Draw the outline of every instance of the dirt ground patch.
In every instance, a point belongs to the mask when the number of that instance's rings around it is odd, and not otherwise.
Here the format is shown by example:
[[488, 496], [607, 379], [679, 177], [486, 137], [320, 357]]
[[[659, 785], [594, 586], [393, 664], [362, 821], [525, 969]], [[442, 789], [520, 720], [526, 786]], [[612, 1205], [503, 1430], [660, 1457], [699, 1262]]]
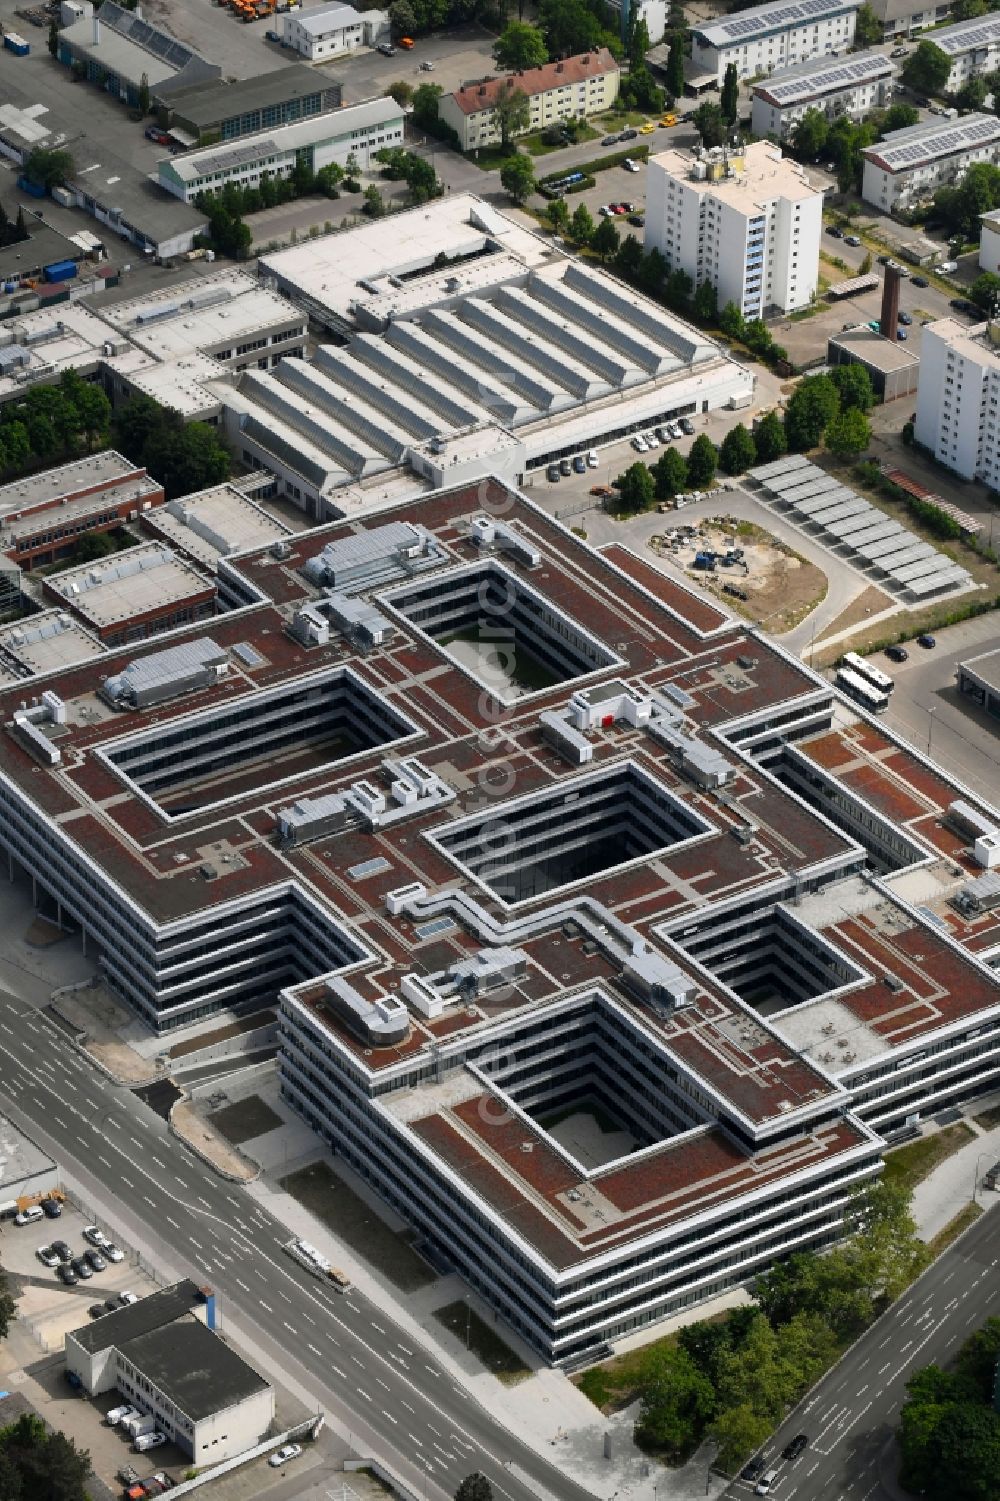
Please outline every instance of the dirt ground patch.
[[885, 592], [871, 584], [860, 594], [833, 620], [824, 629], [817, 638], [818, 643], [828, 637], [837, 635], [842, 631], [864, 624], [868, 617], [876, 615], [891, 607], [893, 601]]
[[435, 1282], [435, 1273], [417, 1254], [404, 1236], [390, 1228], [375, 1211], [322, 1161], [296, 1171], [280, 1181], [280, 1186], [342, 1239], [373, 1269], [380, 1271], [402, 1292], [414, 1292]]
[[[762, 528], [731, 517], [706, 518], [695, 530], [679, 526], [649, 539], [653, 551], [672, 560], [740, 615], [758, 624], [767, 624], [769, 631], [777, 636], [793, 628], [824, 599], [829, 584], [823, 571]], [[692, 566], [698, 552], [709, 552], [717, 554], [717, 570], [707, 573]], [[728, 565], [722, 561], [726, 554], [742, 553], [738, 560]]]
[[232, 1103], [212, 1112], [209, 1118], [210, 1124], [232, 1144], [237, 1145], [283, 1125], [282, 1119], [259, 1095], [252, 1095]]
[[198, 1110], [190, 1101], [180, 1101], [174, 1106], [170, 1116], [170, 1125], [175, 1134], [211, 1163], [216, 1168], [238, 1181], [251, 1182], [258, 1176], [259, 1168], [242, 1155], [235, 1146], [226, 1140]]

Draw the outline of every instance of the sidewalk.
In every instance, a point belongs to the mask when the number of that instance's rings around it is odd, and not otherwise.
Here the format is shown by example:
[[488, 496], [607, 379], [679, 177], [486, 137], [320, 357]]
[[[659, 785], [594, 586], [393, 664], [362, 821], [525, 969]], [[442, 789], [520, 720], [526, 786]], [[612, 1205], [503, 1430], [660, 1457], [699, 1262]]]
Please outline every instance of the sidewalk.
[[[1000, 1094], [976, 1102], [961, 1119], [975, 1132], [975, 1138], [944, 1161], [915, 1187], [912, 1203], [912, 1211], [919, 1233], [925, 1240], [929, 1240], [953, 1220], [973, 1198], [974, 1186], [980, 1184], [983, 1175], [993, 1163], [1000, 1161], [1000, 1125], [985, 1131], [972, 1119], [971, 1109], [979, 1114], [1000, 1103]], [[978, 1187], [977, 1198], [982, 1207], [989, 1207], [995, 1196], [994, 1191]]]

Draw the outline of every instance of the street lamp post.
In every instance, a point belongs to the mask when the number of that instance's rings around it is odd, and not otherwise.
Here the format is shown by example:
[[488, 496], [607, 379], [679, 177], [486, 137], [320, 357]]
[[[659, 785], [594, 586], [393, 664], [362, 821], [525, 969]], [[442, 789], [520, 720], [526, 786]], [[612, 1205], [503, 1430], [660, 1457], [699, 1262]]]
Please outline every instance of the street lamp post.
[[927, 747], [928, 758], [931, 753], [932, 735], [934, 716], [936, 711], [934, 706], [930, 706], [928, 710], [928, 724]]
[[977, 1157], [975, 1168], [972, 1195], [972, 1203], [978, 1203], [977, 1194], [979, 1183], [979, 1168], [980, 1164], [984, 1158], [990, 1158], [994, 1156], [993, 1152], [980, 1152]]

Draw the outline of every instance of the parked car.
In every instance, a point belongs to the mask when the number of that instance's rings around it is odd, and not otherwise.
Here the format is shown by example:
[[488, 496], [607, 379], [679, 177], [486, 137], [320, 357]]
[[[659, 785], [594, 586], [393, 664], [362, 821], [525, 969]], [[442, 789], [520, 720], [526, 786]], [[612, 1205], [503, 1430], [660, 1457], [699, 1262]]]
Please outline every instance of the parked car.
[[270, 1455], [268, 1461], [270, 1466], [276, 1468], [298, 1457], [302, 1452], [301, 1446], [294, 1444], [288, 1444], [283, 1446]]
[[894, 59], [908, 56], [908, 49], [904, 46], [899, 46], [891, 50], [890, 57]]
[[137, 1452], [143, 1453], [165, 1445], [168, 1441], [166, 1435], [157, 1430], [151, 1432], [137, 1435], [134, 1441], [134, 1447]]
[[610, 134], [602, 139], [600, 144], [605, 147], [613, 145], [618, 142], [619, 138], [617, 134]]
[[943, 261], [936, 269], [939, 273], [947, 275], [952, 274], [958, 270], [958, 262], [953, 260]]
[[765, 1472], [758, 1481], [754, 1490], [754, 1495], [768, 1495], [780, 1474], [780, 1470], [773, 1468]]
[[587, 459], [587, 466], [590, 468], [597, 468], [599, 463], [598, 452], [594, 449], [588, 450]]
[[130, 1404], [126, 1403], [115, 1406], [106, 1413], [104, 1420], [106, 1424], [112, 1427], [117, 1425], [127, 1417], [134, 1414], [137, 1410]]
[[917, 637], [917, 643], [920, 647], [926, 650], [930, 650], [936, 648], [936, 640], [933, 635], [924, 633]]
[[95, 1225], [86, 1225], [82, 1232], [83, 1237], [91, 1246], [102, 1248], [107, 1243], [107, 1239], [103, 1232]]
[[60, 1263], [60, 1258], [58, 1254], [52, 1246], [40, 1246], [36, 1252], [36, 1255], [43, 1265], [49, 1268], [57, 1267]]
[[71, 1248], [65, 1241], [57, 1239], [52, 1241], [51, 1248], [61, 1263], [68, 1263], [71, 1259], [73, 1254]]
[[19, 1226], [25, 1226], [36, 1222], [44, 1218], [44, 1214], [42, 1208], [38, 1205], [32, 1205], [20, 1211], [15, 1215], [14, 1223]]
[[900, 311], [898, 314], [898, 322], [906, 326], [911, 326], [913, 321], [911, 313], [904, 311]]
[[107, 1268], [107, 1263], [101, 1253], [94, 1248], [90, 1248], [84, 1254], [84, 1258], [94, 1272], [104, 1272]]
[[571, 475], [572, 471], [572, 466], [569, 458], [562, 458], [559, 462], [560, 475], [567, 477]]
[[633, 128], [628, 128], [619, 134], [619, 141], [625, 141], [635, 139], [638, 137], [638, 131]]
[[396, 52], [395, 47], [390, 44], [384, 42], [377, 45], [377, 51], [381, 54], [387, 57], [395, 56]]
[[806, 1435], [800, 1433], [791, 1440], [782, 1451], [782, 1458], [787, 1461], [791, 1462], [798, 1458], [801, 1453], [807, 1448], [809, 1440]]
[[949, 306], [957, 311], [964, 312], [969, 312], [974, 310], [975, 306], [972, 302], [964, 298], [955, 298], [950, 300]]
[[906, 329], [902, 327], [898, 327], [896, 331], [896, 339], [899, 341], [906, 341], [908, 337]]
[[434, 71], [435, 65], [432, 61], [424, 60], [419, 65], [419, 71]]
[[905, 648], [899, 645], [891, 645], [885, 649], [885, 654], [891, 661], [899, 663], [907, 661], [909, 654]]
[[93, 1277], [94, 1273], [93, 1269], [85, 1255], [74, 1256], [70, 1265], [80, 1279], [87, 1280]]
[[689, 418], [685, 417], [680, 419], [679, 424], [684, 435], [691, 436], [695, 433], [695, 429], [694, 425]]
[[748, 1481], [754, 1481], [758, 1479], [766, 1468], [766, 1461], [763, 1457], [759, 1456], [751, 1460], [744, 1467], [739, 1477]]
[[878, 264], [884, 265], [888, 265], [891, 259], [889, 255], [885, 254], [879, 254], [876, 259]]
[[653, 133], [657, 129], [657, 125], [655, 123], [647, 122], [639, 128], [640, 135], [643, 135]]
[[644, 439], [648, 449], [652, 449], [658, 446], [659, 439], [655, 433], [651, 430], [643, 434]]
[[103, 1303], [99, 1303], [91, 1304], [88, 1310], [88, 1314], [91, 1319], [97, 1319], [105, 1316], [107, 1311]]
[[644, 215], [640, 214], [630, 214], [628, 217], [628, 223], [636, 227], [644, 227], [645, 223]]
[[281, 37], [279, 32], [275, 30], [267, 30], [265, 33], [265, 38], [268, 42], [277, 43], [281, 43]]
[[849, 246], [856, 248], [860, 247], [862, 242], [858, 236], [854, 235], [848, 235], [844, 237], [844, 243]]
[[109, 1262], [118, 1263], [124, 1260], [124, 1254], [116, 1244], [109, 1242], [105, 1242], [101, 1249], [103, 1255]]
[[641, 435], [635, 435], [631, 441], [631, 445], [636, 452], [643, 453], [648, 452], [648, 446]]
[[139, 1301], [137, 1295], [130, 1291], [121, 1291], [118, 1296], [118, 1301], [120, 1306], [125, 1307], [129, 1306]]
[[826, 231], [829, 236], [836, 239], [844, 239], [844, 232], [836, 225], [828, 225]]
[[551, 483], [559, 482], [560, 476], [559, 468], [557, 464], [551, 464], [547, 466], [546, 473], [547, 480]]
[[57, 1269], [57, 1275], [64, 1284], [68, 1286], [73, 1286], [80, 1280], [73, 1266], [68, 1263], [61, 1263]]
[[107, 1297], [104, 1305], [107, 1312], [116, 1312], [121, 1306], [119, 1302], [117, 1294]]
[[51, 1219], [59, 1218], [63, 1211], [62, 1202], [58, 1199], [49, 1197], [42, 1200], [41, 1207], [45, 1216]]
[[640, 170], [640, 164], [631, 158], [625, 158], [622, 164], [625, 170], [631, 173], [638, 173]]
[[911, 279], [911, 283], [914, 287], [925, 288], [929, 286], [929, 280], [919, 275], [914, 275]]
[[572, 462], [572, 467], [575, 473], [582, 474], [586, 473], [587, 466], [585, 458], [581, 455], [576, 455]]

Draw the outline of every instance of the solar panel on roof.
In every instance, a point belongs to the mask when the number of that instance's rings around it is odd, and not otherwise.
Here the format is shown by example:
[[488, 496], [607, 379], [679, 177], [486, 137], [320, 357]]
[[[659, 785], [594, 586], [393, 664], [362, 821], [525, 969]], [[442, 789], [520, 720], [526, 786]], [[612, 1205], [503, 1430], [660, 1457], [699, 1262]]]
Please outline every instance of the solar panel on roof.
[[804, 70], [793, 77], [782, 78], [781, 74], [758, 86], [778, 102], [787, 99], [793, 99], [807, 93], [819, 93], [846, 86], [864, 79], [891, 71], [891, 66], [881, 55], [870, 58], [837, 64], [833, 66]]

